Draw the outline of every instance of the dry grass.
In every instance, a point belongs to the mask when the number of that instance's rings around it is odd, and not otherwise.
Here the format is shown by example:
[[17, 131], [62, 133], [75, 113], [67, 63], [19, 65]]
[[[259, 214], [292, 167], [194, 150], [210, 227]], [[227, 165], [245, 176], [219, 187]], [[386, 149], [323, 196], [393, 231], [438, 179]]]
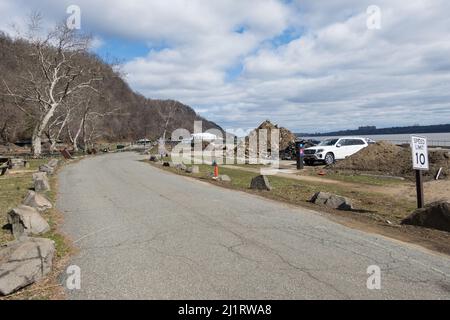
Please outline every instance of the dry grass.
[[32, 175], [34, 170], [35, 172], [40, 165], [46, 162], [46, 160], [30, 160], [30, 169], [19, 173], [13, 173], [0, 177], [0, 227], [2, 227], [0, 231], [0, 245], [8, 241], [13, 240], [9, 230], [6, 230], [4, 227], [7, 223], [7, 213], [22, 202], [27, 193], [32, 186]]
[[[396, 225], [415, 208], [415, 202], [410, 199], [372, 192], [368, 186], [373, 185], [390, 185], [400, 183], [395, 180], [382, 179], [375, 177], [366, 177], [362, 176], [354, 179], [350, 178], [342, 180], [355, 183], [358, 187], [356, 188], [347, 188], [342, 185], [316, 182], [304, 181], [275, 176], [269, 177], [270, 182], [273, 188], [271, 192], [262, 192], [251, 190], [249, 187], [252, 179], [258, 175], [257, 173], [220, 167], [220, 174], [228, 175], [232, 181], [231, 183], [224, 183], [215, 181], [210, 178], [213, 168], [209, 165], [200, 165], [200, 174], [196, 175], [191, 175], [173, 168], [163, 168], [166, 170], [179, 174], [195, 177], [217, 185], [258, 195], [275, 200], [310, 208], [317, 209], [317, 206], [310, 203], [310, 199], [315, 193], [320, 191], [333, 193], [353, 199], [355, 206], [355, 212], [359, 215], [371, 218], [380, 221], [384, 221], [388, 220]], [[325, 211], [331, 212], [335, 211], [325, 208], [321, 208]], [[342, 177], [332, 177], [339, 180]]]
[[[64, 291], [58, 280], [58, 275], [63, 271], [72, 252], [71, 242], [58, 230], [62, 222], [62, 215], [54, 208], [49, 210], [43, 215], [49, 223], [51, 230], [42, 236], [51, 239], [55, 242], [56, 254], [53, 264], [53, 272], [40, 281], [21, 290], [11, 295], [0, 299], [43, 300], [64, 299]], [[21, 203], [27, 192], [32, 186], [32, 173], [42, 164], [49, 160], [31, 160], [30, 169], [26, 172], [5, 176], [0, 178], [0, 223], [2, 226], [6, 224], [6, 216], [8, 211]], [[57, 173], [50, 177], [51, 190], [46, 195], [51, 202], [55, 205], [57, 194]], [[0, 235], [0, 244], [13, 240], [10, 230], [2, 229]]]

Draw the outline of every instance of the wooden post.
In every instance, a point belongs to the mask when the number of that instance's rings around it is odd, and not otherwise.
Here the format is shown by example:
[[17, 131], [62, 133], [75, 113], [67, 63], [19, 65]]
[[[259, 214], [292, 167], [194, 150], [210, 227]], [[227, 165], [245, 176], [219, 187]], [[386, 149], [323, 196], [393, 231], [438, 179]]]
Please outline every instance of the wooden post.
[[419, 209], [423, 208], [424, 206], [424, 197], [423, 182], [423, 178], [422, 171], [420, 170], [416, 170], [416, 181], [417, 199], [417, 204]]

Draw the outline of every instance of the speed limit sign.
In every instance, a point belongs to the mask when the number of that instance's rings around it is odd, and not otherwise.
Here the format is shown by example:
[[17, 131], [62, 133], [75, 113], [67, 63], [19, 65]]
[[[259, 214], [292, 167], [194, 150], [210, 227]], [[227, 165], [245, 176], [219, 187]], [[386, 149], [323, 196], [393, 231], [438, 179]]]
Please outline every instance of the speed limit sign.
[[413, 164], [413, 169], [418, 170], [425, 171], [429, 170], [428, 150], [427, 143], [427, 139], [424, 137], [416, 136], [412, 136], [411, 139], [412, 156]]

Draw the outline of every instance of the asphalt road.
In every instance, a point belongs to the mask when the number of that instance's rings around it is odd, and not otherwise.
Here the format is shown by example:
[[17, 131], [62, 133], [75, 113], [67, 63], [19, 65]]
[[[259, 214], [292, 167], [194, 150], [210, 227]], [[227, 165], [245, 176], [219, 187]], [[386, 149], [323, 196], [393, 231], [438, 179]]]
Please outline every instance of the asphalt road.
[[[316, 212], [286, 205], [241, 192], [231, 191], [202, 182], [168, 173], [138, 161], [142, 157], [131, 153], [122, 153], [90, 158], [68, 166], [60, 173], [58, 208], [65, 214], [64, 230], [74, 241], [79, 250], [70, 263], [81, 267], [81, 290], [68, 291], [69, 298], [76, 299], [392, 299], [450, 299], [450, 259], [423, 249], [345, 227], [330, 221]], [[367, 290], [367, 268], [372, 265], [381, 267], [381, 290]]]

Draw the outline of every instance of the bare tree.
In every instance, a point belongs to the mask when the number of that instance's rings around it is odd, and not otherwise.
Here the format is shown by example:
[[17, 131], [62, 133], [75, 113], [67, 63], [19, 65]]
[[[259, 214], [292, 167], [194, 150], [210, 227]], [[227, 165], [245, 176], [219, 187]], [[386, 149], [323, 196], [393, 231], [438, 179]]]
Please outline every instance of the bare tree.
[[165, 124], [163, 133], [162, 138], [164, 142], [166, 139], [167, 130], [171, 120], [172, 120], [173, 117], [176, 110], [177, 101], [172, 101], [172, 102], [169, 108], [168, 114], [163, 116], [165, 119]]
[[[81, 35], [62, 24], [58, 26], [43, 38], [38, 36], [28, 40], [32, 43], [31, 55], [26, 61], [31, 61], [25, 73], [19, 76], [21, 81], [15, 88], [10, 88], [3, 78], [3, 82], [6, 89], [6, 95], [11, 98], [14, 105], [36, 121], [32, 136], [32, 150], [35, 157], [39, 157], [42, 151], [41, 146], [42, 136], [58, 110], [71, 96], [83, 90], [95, 90], [92, 84], [102, 80], [98, 71], [83, 63], [83, 58], [86, 57], [89, 44], [89, 38]], [[38, 17], [34, 17], [30, 24], [32, 29], [36, 29]]]
[[73, 111], [74, 107], [72, 104], [68, 104], [64, 103], [64, 105], [60, 109], [59, 115], [54, 117], [53, 121], [49, 123], [46, 130], [45, 129], [45, 134], [50, 143], [50, 152], [54, 152], [56, 149], [56, 145], [60, 139], [62, 135], [64, 130], [73, 116]]
[[[80, 140], [82, 137], [82, 145], [85, 151], [90, 146], [92, 146], [94, 139], [101, 137], [101, 134], [97, 130], [99, 122], [103, 119], [107, 117], [116, 115], [120, 108], [116, 108], [106, 111], [99, 108], [100, 104], [95, 101], [96, 96], [92, 94], [88, 96], [85, 96], [76, 108], [76, 114], [71, 119], [73, 118], [72, 125], [67, 127], [69, 136], [74, 152], [78, 152], [80, 147]], [[75, 131], [73, 131], [73, 126]]]

